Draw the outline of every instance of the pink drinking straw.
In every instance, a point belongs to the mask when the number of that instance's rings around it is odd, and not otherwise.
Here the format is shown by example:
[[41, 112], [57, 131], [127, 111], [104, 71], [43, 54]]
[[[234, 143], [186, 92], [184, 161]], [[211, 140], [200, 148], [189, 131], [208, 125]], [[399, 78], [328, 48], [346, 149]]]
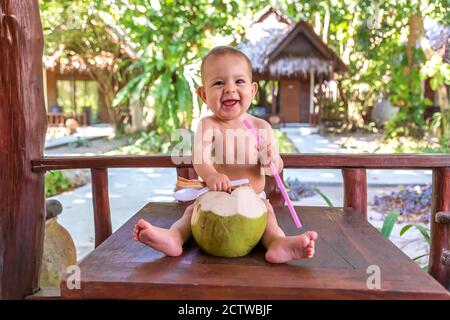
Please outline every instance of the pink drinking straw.
[[[292, 203], [289, 197], [282, 181], [274, 164], [271, 160], [270, 164], [270, 168], [279, 188], [281, 191], [284, 199], [287, 204], [288, 207], [292, 217], [295, 223], [297, 228], [300, 229], [302, 226], [297, 215]], [[243, 123], [246, 128], [250, 130], [255, 137], [259, 145], [259, 143], [264, 140], [263, 139], [257, 132], [255, 128], [252, 125], [246, 118], [243, 122]]]

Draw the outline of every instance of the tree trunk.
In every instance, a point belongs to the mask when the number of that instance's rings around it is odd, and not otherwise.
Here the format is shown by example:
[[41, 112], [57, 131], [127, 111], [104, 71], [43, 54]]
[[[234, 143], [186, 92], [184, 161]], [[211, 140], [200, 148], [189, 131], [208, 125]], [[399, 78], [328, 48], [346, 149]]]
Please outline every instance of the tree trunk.
[[449, 139], [447, 143], [450, 144], [450, 107], [448, 97], [448, 91], [445, 83], [437, 88], [435, 92], [437, 96], [438, 105], [439, 105], [442, 117], [441, 122], [442, 136], [443, 136]]
[[[358, 103], [356, 98], [349, 94], [348, 99], [344, 93], [348, 92], [342, 85], [342, 81], [338, 81], [337, 83], [341, 98], [344, 100], [346, 111], [346, 129], [350, 130], [354, 127], [358, 128], [364, 126], [364, 120], [362, 115], [358, 107]], [[346, 42], [341, 53], [343, 62], [347, 65], [351, 64], [350, 63], [350, 54], [354, 51], [355, 43], [353, 39], [356, 32], [356, 26], [359, 22], [359, 12], [355, 12], [353, 16], [352, 22], [350, 23], [348, 32], [349, 34], [349, 38]]]
[[31, 172], [31, 159], [42, 157], [47, 124], [44, 98], [42, 69], [43, 35], [37, 0], [20, 1], [14, 0], [0, 0], [0, 164], [0, 299], [21, 299], [37, 290], [40, 264], [42, 259], [45, 218], [44, 174]]
[[322, 39], [325, 44], [329, 43], [328, 42], [328, 33], [330, 21], [330, 9], [327, 4], [325, 13], [323, 29], [322, 34]]
[[320, 36], [321, 32], [321, 19], [320, 12], [318, 11], [316, 11], [314, 17], [314, 30], [316, 34]]

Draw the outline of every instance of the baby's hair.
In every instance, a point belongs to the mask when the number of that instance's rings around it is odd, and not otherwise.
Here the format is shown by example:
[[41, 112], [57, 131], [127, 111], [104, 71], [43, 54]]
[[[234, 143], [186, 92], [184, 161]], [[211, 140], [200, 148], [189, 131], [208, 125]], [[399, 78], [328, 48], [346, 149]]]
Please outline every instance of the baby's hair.
[[250, 60], [244, 53], [237, 49], [229, 46], [217, 46], [210, 50], [203, 59], [202, 61], [200, 71], [201, 69], [202, 78], [203, 80], [204, 67], [206, 63], [206, 61], [210, 58], [222, 56], [227, 55], [233, 55], [238, 56], [244, 59], [246, 62], [249, 68], [250, 78], [252, 78], [252, 64]]

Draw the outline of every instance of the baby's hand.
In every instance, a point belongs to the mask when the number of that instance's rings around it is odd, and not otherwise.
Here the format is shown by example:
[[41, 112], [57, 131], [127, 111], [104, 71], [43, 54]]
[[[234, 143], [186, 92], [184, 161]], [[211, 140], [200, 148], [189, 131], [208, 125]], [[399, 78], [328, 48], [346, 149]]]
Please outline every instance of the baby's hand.
[[271, 143], [264, 140], [261, 140], [257, 146], [258, 156], [258, 157], [260, 161], [263, 166], [269, 166], [269, 165], [271, 161], [275, 163], [277, 162], [280, 156], [278, 151], [277, 148], [273, 148], [272, 144]]
[[230, 192], [231, 190], [229, 183], [230, 179], [226, 175], [219, 173], [215, 173], [207, 176], [205, 180], [205, 182], [208, 187], [211, 191], [223, 191]]

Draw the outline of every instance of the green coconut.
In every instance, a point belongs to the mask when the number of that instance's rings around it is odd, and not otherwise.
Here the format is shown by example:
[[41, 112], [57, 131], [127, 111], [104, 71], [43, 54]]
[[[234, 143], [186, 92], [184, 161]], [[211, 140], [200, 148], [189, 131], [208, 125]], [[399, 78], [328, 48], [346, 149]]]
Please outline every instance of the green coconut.
[[252, 249], [260, 240], [264, 232], [267, 222], [267, 208], [265, 202], [255, 193], [251, 187], [241, 187], [229, 193], [212, 191], [208, 192], [197, 199], [195, 203], [191, 220], [192, 233], [194, 238], [202, 250], [212, 255], [224, 257], [239, 257], [248, 254]]

